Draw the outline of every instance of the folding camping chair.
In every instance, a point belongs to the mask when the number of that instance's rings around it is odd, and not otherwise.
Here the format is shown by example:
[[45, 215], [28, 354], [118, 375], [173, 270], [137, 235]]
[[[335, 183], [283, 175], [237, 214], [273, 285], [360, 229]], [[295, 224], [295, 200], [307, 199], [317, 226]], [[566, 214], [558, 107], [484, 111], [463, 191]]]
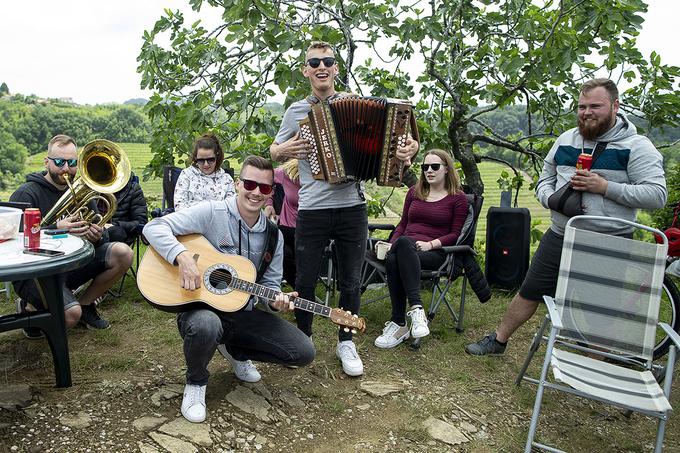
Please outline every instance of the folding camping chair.
[[[680, 347], [680, 337], [665, 323], [658, 324], [676, 345], [670, 348], [665, 373], [665, 381], [663, 391], [651, 372], [667, 248], [667, 241], [664, 235], [662, 244], [658, 244], [598, 233], [587, 229], [597, 222], [616, 222], [661, 235], [661, 231], [625, 220], [595, 216], [578, 216], [570, 219], [566, 226], [555, 299], [544, 295], [548, 314], [537, 332], [524, 365], [516, 381], [518, 386], [523, 379], [538, 385], [525, 451], [529, 453], [535, 447], [554, 452], [562, 451], [534, 441], [544, 389], [551, 388], [645, 414], [659, 419], [656, 441], [655, 452], [662, 451], [665, 428], [671, 408], [669, 403], [673, 369], [676, 358], [676, 347]], [[542, 339], [548, 342], [540, 378], [536, 380], [525, 376], [526, 369]], [[555, 382], [548, 382], [548, 367], [552, 368]], [[549, 321], [552, 325], [547, 340], [543, 335]], [[592, 355], [603, 356], [606, 360], [595, 360]], [[584, 354], [568, 351], [567, 348]]]
[[[464, 268], [456, 260], [463, 255], [475, 256], [474, 243], [478, 219], [483, 203], [483, 197], [475, 194], [466, 194], [469, 206], [469, 211], [460, 236], [456, 245], [441, 248], [446, 252], [446, 260], [437, 270], [421, 270], [421, 281], [425, 281], [432, 286], [432, 295], [427, 315], [429, 321], [433, 320], [440, 305], [444, 303], [456, 323], [456, 330], [462, 333], [467, 284], [467, 274]], [[365, 290], [369, 282], [377, 276], [386, 283], [386, 270], [384, 261], [378, 260], [370, 245], [365, 258], [366, 265], [362, 279], [362, 290]], [[459, 310], [456, 314], [447, 297], [450, 287], [458, 277], [462, 277], [462, 283]], [[389, 295], [384, 295], [362, 302], [365, 304], [389, 297]]]

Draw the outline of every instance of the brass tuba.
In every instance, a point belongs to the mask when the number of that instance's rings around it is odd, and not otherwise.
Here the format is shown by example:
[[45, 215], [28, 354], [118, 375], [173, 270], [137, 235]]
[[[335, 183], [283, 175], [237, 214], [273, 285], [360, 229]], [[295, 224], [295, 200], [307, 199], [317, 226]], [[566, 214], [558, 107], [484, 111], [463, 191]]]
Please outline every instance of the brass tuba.
[[[128, 157], [118, 145], [108, 140], [99, 139], [86, 144], [78, 154], [78, 175], [71, 183], [67, 174], [65, 178], [69, 188], [50, 211], [43, 218], [41, 226], [55, 224], [59, 219], [76, 215], [85, 221], [103, 226], [110, 220], [117, 208], [117, 202], [114, 193], [122, 189], [128, 182], [131, 172], [131, 167]], [[103, 216], [87, 207], [94, 200], [101, 200], [108, 208]]]

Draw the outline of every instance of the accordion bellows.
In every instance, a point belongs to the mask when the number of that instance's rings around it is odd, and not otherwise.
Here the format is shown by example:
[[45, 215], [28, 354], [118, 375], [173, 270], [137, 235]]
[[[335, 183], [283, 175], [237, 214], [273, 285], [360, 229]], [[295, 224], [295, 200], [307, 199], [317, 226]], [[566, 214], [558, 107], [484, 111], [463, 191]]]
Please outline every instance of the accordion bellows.
[[308, 159], [314, 179], [325, 180], [332, 184], [358, 180], [376, 180], [378, 185], [399, 187], [402, 182], [404, 163], [395, 156], [397, 147], [404, 146], [409, 132], [415, 140], [419, 140], [413, 109], [409, 102], [400, 100], [353, 96], [349, 95], [314, 104], [306, 119], [300, 121], [300, 136], [310, 142], [312, 149]]

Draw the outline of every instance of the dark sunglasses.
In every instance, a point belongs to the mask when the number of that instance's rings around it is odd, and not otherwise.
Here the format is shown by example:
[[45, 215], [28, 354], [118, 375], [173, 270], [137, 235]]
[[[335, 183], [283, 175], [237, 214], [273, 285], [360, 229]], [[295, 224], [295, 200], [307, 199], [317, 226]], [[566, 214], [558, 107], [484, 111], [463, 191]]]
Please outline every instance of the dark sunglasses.
[[49, 160], [53, 161], [56, 166], [61, 168], [62, 167], [67, 163], [69, 167], [73, 168], [77, 166], [78, 159], [70, 159], [56, 158], [48, 157]]
[[422, 171], [423, 173], [428, 171], [430, 168], [434, 171], [437, 171], [444, 165], [440, 163], [435, 163], [433, 164], [423, 164], [421, 165]]
[[199, 165], [203, 165], [206, 163], [210, 164], [211, 165], [215, 163], [216, 161], [216, 157], [212, 157], [208, 158], [199, 158], [195, 159], [196, 164]]
[[336, 61], [337, 60], [333, 57], [316, 58], [314, 57], [315, 58], [310, 58], [307, 60], [307, 64], [312, 68], [318, 68], [321, 62], [323, 61], [325, 67], [328, 68], [334, 65]]
[[263, 195], [269, 195], [273, 190], [274, 186], [269, 184], [263, 183], [258, 183], [258, 182], [246, 179], [240, 179], [243, 183], [244, 188], [249, 191], [253, 191], [257, 187], [259, 187], [260, 191]]

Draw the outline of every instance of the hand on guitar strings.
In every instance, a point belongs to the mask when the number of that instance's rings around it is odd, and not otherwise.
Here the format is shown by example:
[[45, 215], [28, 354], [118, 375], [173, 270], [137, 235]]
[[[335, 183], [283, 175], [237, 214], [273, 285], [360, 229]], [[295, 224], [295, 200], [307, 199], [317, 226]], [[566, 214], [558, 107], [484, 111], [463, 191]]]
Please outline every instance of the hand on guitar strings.
[[419, 143], [409, 134], [403, 147], [397, 147], [396, 152], [396, 156], [398, 159], [403, 161], [405, 165], [410, 166], [411, 164], [411, 159], [417, 152], [419, 148]]
[[290, 298], [291, 297], [297, 297], [298, 293], [294, 291], [289, 293], [279, 293], [274, 301], [268, 303], [271, 308], [277, 311], [286, 312], [294, 310], [294, 305]]
[[193, 257], [189, 251], [186, 250], [177, 255], [176, 259], [179, 269], [180, 286], [187, 290], [194, 290], [200, 288], [201, 284], [201, 275]]

